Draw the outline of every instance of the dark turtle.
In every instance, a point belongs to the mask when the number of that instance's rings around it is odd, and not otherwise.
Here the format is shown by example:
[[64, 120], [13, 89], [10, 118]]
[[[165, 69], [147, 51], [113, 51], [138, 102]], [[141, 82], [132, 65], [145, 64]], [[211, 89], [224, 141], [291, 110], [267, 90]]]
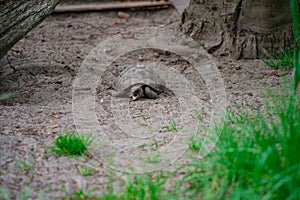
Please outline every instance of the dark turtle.
[[165, 81], [160, 78], [160, 77], [151, 67], [143, 65], [136, 65], [134, 66], [130, 66], [120, 73], [120, 74], [113, 83], [113, 86], [116, 91], [109, 91], [109, 95], [116, 97], [129, 97], [135, 100], [143, 97], [153, 99], [157, 98], [160, 93], [164, 91], [165, 87]]

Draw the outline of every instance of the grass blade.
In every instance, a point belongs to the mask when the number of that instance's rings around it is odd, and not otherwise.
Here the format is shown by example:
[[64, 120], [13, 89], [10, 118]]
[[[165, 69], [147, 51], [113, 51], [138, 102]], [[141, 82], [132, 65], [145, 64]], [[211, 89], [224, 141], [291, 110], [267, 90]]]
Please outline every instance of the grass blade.
[[300, 54], [299, 43], [300, 39], [299, 34], [299, 15], [298, 0], [291, 0], [291, 8], [293, 20], [294, 36], [294, 65], [295, 63], [294, 70], [294, 91], [295, 93], [299, 84], [300, 78]]

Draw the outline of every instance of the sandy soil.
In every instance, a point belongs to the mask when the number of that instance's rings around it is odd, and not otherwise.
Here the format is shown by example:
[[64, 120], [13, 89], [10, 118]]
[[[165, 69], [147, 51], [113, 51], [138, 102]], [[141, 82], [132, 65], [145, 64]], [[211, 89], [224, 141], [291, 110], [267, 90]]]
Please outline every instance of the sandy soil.
[[[99, 43], [114, 34], [137, 27], [157, 27], [162, 26], [175, 27], [180, 20], [180, 15], [172, 8], [159, 10], [126, 11], [131, 16], [127, 19], [118, 18], [116, 11], [69, 14], [53, 14], [15, 45], [0, 62], [0, 93], [11, 92], [17, 94], [15, 98], [0, 101], [0, 117], [0, 186], [14, 199], [19, 199], [21, 194], [27, 191], [31, 199], [35, 199], [39, 196], [43, 199], [52, 199], [74, 191], [80, 188], [89, 189], [98, 188], [97, 192], [101, 193], [108, 183], [113, 180], [119, 180], [118, 176], [109, 176], [112, 172], [101, 163], [93, 166], [96, 172], [91, 176], [83, 177], [76, 170], [76, 165], [81, 165], [84, 161], [63, 157], [56, 157], [51, 154], [45, 154], [47, 150], [43, 146], [52, 145], [57, 133], [76, 129], [72, 113], [72, 85], [81, 64], [89, 52]], [[281, 72], [267, 67], [259, 60], [249, 60], [235, 61], [225, 58], [214, 59], [223, 78], [229, 104], [240, 104], [260, 109], [263, 105], [261, 95], [264, 85], [279, 90]], [[113, 76], [108, 76], [99, 84], [98, 91], [97, 106], [101, 103], [101, 92], [110, 89], [112, 80], [129, 64], [135, 62], [160, 62], [169, 67], [178, 68], [199, 89], [197, 95], [205, 102], [209, 102], [209, 95], [205, 89], [205, 83], [201, 77], [195, 76], [193, 69], [187, 62], [172, 54], [158, 53], [152, 50], [134, 52], [117, 59], [108, 70], [112, 72]], [[178, 102], [171, 91], [154, 101], [153, 105], [160, 105], [168, 110], [167, 120], [162, 118], [160, 122], [168, 122], [177, 116]], [[140, 117], [150, 101], [145, 100], [132, 103], [131, 106], [139, 108], [132, 111], [134, 116]], [[97, 108], [97, 113], [100, 124], [114, 123], [112, 119], [103, 120], [102, 110]], [[117, 141], [126, 145], [126, 139]], [[117, 181], [116, 187], [121, 186], [122, 181]], [[28, 162], [28, 167], [24, 166], [22, 160]], [[117, 138], [121, 135], [112, 135], [111, 138]], [[113, 172], [122, 177], [122, 173]], [[107, 105], [106, 110], [111, 110]], [[158, 123], [158, 127], [164, 123]]]

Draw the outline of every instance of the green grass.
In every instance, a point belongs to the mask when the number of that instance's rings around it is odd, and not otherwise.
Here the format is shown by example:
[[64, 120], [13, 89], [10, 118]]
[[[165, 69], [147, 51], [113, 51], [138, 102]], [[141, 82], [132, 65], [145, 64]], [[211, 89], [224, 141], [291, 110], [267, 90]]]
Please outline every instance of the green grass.
[[152, 131], [152, 127], [151, 123], [147, 121], [147, 118], [143, 116], [143, 121], [142, 125], [148, 127], [146, 128], [150, 128], [148, 129]]
[[200, 121], [202, 120], [201, 113], [194, 113], [196, 114], [191, 114], [190, 116], [192, 119], [196, 119]]
[[[213, 134], [221, 134], [220, 140], [213, 151], [204, 160], [195, 160], [188, 165], [180, 167], [189, 169], [184, 178], [179, 181], [177, 191], [181, 190], [181, 194], [188, 198], [192, 199], [200, 196], [204, 199], [298, 199], [300, 195], [300, 157], [297, 148], [300, 143], [300, 95], [293, 96], [287, 100], [283, 97], [278, 98], [272, 97], [272, 102], [268, 104], [269, 110], [273, 110], [274, 115], [270, 117], [260, 113], [251, 113], [244, 110], [236, 113], [227, 113], [223, 124], [215, 127]], [[188, 186], [184, 189], [179, 187], [183, 182]]]
[[166, 132], [173, 131], [177, 131], [178, 129], [177, 130], [177, 126], [176, 122], [172, 121], [172, 123], [171, 121], [169, 125], [166, 125], [162, 127], [162, 131]]
[[202, 145], [201, 139], [200, 141], [201, 136], [199, 132], [192, 132], [191, 135], [191, 137], [190, 137], [188, 145], [190, 150], [195, 151], [199, 151], [201, 149]]
[[266, 52], [268, 51], [264, 49], [263, 50], [264, 54], [268, 57], [270, 58], [268, 59], [263, 59], [263, 62], [267, 65], [271, 67], [281, 67], [285, 69], [288, 68], [292, 68], [294, 65], [293, 55], [290, 48], [289, 47], [285, 48], [279, 47], [279, 54]]
[[10, 196], [9, 195], [4, 189], [0, 187], [0, 195], [1, 199], [6, 200], [10, 200]]
[[141, 158], [147, 162], [152, 163], [158, 163], [159, 161], [160, 156], [161, 158], [161, 153], [159, 151], [159, 146], [157, 141], [156, 138], [152, 138], [152, 142], [150, 144], [146, 144], [145, 146], [146, 154], [146, 158]]
[[5, 94], [0, 94], [0, 101], [7, 99], [16, 97], [16, 94], [14, 93], [3, 93]]
[[92, 139], [91, 135], [86, 135], [75, 133], [74, 131], [70, 133], [66, 132], [65, 134], [60, 133], [58, 134], [58, 138], [56, 138], [54, 142], [56, 146], [50, 146], [46, 147], [49, 148], [51, 152], [57, 155], [63, 155], [73, 157], [79, 156], [83, 156], [86, 151], [88, 150], [88, 146], [92, 143]]
[[16, 164], [21, 171], [26, 171], [33, 167], [33, 165], [28, 162], [28, 161], [20, 159], [17, 157], [15, 157], [14, 160], [16, 163]]
[[[11, 198], [9, 194], [5, 192], [5, 191], [4, 189], [0, 187], [0, 199], [7, 200], [11, 200], [15, 198]], [[25, 191], [22, 192], [19, 198], [21, 200], [26, 200], [30, 198], [28, 198], [30, 191], [25, 190]]]
[[192, 132], [190, 138], [188, 142], [188, 146], [190, 150], [194, 151], [198, 151], [201, 150], [202, 146], [202, 141], [201, 143], [200, 138], [203, 138], [201, 134], [198, 132]]
[[101, 198], [97, 196], [93, 194], [94, 190], [89, 191], [85, 191], [85, 190], [81, 188], [81, 189], [76, 190], [74, 193], [70, 194], [66, 194], [65, 196], [61, 197], [61, 199], [66, 200], [97, 200]]
[[95, 170], [92, 168], [88, 166], [82, 165], [83, 166], [75, 165], [76, 170], [80, 175], [85, 176], [90, 176], [94, 174]]
[[158, 163], [161, 156], [161, 153], [157, 151], [153, 151], [151, 150], [147, 152], [146, 157], [146, 161], [150, 163]]
[[292, 0], [290, 2], [291, 4], [291, 8], [293, 21], [294, 39], [294, 65], [295, 63], [294, 72], [294, 78], [293, 87], [294, 91], [296, 91], [300, 80], [300, 43], [299, 24], [299, 5], [297, 0]]
[[[7, 99], [13, 98], [17, 96], [15, 93], [9, 92], [5, 92], [7, 93], [0, 94], [0, 101]], [[5, 90], [7, 86], [5, 81], [0, 81], [0, 90]]]
[[96, 191], [95, 189], [91, 190], [78, 189], [78, 190], [71, 194], [67, 194], [61, 199], [68, 200], [98, 200], [130, 200], [168, 200], [177, 199], [173, 194], [167, 191], [164, 185], [166, 178], [162, 177], [159, 175], [152, 176], [148, 174], [141, 174], [135, 175], [130, 177], [130, 178], [123, 190], [114, 191], [111, 187], [108, 191], [104, 192], [100, 195], [95, 195], [94, 192]]
[[127, 199], [138, 200], [145, 199], [157, 200], [170, 199], [174, 199], [174, 196], [166, 190], [164, 186], [165, 180], [165, 178], [164, 178], [159, 175], [152, 177], [149, 175], [138, 175], [133, 178], [133, 180], [130, 180], [126, 187], [124, 191], [120, 193], [120, 199]]

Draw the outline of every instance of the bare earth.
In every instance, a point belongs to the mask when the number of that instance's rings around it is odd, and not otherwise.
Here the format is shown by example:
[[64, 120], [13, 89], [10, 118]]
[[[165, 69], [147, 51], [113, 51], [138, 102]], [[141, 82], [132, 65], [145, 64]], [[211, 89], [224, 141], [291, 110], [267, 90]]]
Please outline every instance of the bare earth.
[[[88, 189], [98, 188], [97, 192], [101, 193], [109, 181], [117, 180], [115, 185], [117, 188], [122, 186], [121, 178], [117, 176], [109, 176], [113, 171], [100, 163], [92, 167], [96, 170], [92, 176], [83, 177], [76, 170], [75, 166], [83, 163], [73, 158], [63, 157], [56, 157], [51, 154], [44, 154], [48, 150], [43, 147], [52, 145], [57, 133], [69, 131], [76, 129], [72, 113], [72, 85], [83, 60], [96, 45], [105, 39], [117, 33], [137, 27], [176, 27], [180, 20], [180, 16], [174, 8], [158, 10], [127, 11], [130, 17], [126, 19], [119, 18], [116, 12], [97, 12], [70, 14], [53, 14], [12, 48], [0, 62], [0, 94], [7, 92], [13, 92], [17, 94], [16, 98], [4, 100], [0, 103], [0, 187], [14, 199], [19, 199], [21, 194], [27, 191], [31, 199], [35, 199], [39, 196], [43, 199], [52, 199], [75, 191], [80, 188]], [[259, 60], [249, 60], [235, 61], [223, 58], [214, 59], [223, 78], [229, 104], [243, 104], [260, 109], [263, 105], [261, 93], [266, 85], [279, 91], [281, 72], [266, 66]], [[110, 88], [113, 78], [129, 64], [135, 62], [160, 62], [167, 66], [173, 66], [182, 71], [199, 90], [197, 95], [204, 101], [209, 101], [209, 95], [205, 90], [205, 84], [201, 78], [193, 76], [193, 71], [191, 66], [176, 55], [149, 50], [137, 52], [118, 58], [110, 68], [114, 76], [105, 76], [103, 82], [99, 84], [97, 104], [103, 103], [101, 93]], [[164, 107], [167, 111], [169, 119], [161, 119], [162, 122], [167, 122], [176, 117], [177, 100], [170, 92], [152, 103]], [[133, 104], [140, 109], [132, 113], [137, 116], [144, 110], [145, 102], [150, 102], [146, 100]], [[98, 109], [99, 123], [115, 123], [111, 119], [105, 122], [101, 121], [101, 113]], [[21, 160], [26, 161], [30, 166], [24, 167]], [[179, 159], [177, 165], [181, 162], [186, 159]], [[122, 177], [122, 173], [114, 172]], [[125, 139], [122, 144], [126, 145]], [[112, 134], [112, 138], [117, 136]]]

